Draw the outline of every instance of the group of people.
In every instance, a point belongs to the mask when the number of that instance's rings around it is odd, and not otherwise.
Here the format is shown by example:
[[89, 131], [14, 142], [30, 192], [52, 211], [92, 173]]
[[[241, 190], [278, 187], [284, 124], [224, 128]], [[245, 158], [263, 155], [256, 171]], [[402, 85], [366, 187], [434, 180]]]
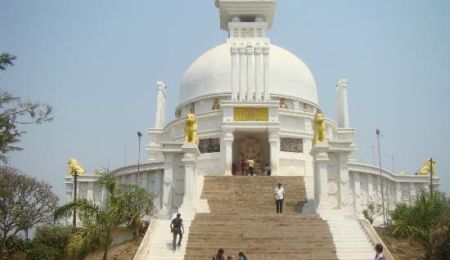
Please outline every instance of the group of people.
[[[212, 260], [225, 260], [224, 251], [224, 249], [222, 248], [220, 248], [215, 256], [212, 257]], [[239, 254], [237, 260], [247, 260], [247, 258], [243, 252], [239, 252]], [[228, 256], [226, 260], [233, 260], [233, 258], [232, 256]]]
[[[239, 170], [235, 163], [232, 164], [232, 175], [246, 175], [253, 176], [255, 172], [254, 169], [255, 165], [255, 161], [252, 159], [250, 159], [246, 160], [242, 159], [240, 165], [240, 166]], [[269, 176], [271, 175], [271, 171], [270, 166], [268, 163], [266, 163], [264, 169], [264, 174], [265, 176]]]
[[[382, 244], [377, 243], [375, 247], [376, 254], [375, 255], [375, 259], [373, 260], [385, 260], [385, 257], [382, 252], [383, 251], [383, 247]], [[225, 260], [224, 253], [224, 249], [222, 248], [220, 248], [217, 253], [212, 259], [213, 260]], [[247, 258], [244, 253], [240, 252], [239, 253], [238, 260], [247, 260]], [[227, 260], [233, 260], [233, 257], [228, 255]]]

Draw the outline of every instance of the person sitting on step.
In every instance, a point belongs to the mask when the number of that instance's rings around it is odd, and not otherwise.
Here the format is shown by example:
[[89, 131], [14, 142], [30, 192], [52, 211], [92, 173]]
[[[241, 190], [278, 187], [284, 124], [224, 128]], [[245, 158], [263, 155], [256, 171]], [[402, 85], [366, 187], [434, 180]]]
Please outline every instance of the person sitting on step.
[[247, 258], [243, 252], [239, 252], [239, 256], [238, 260], [247, 260]]
[[225, 260], [224, 255], [223, 257], [224, 251], [224, 249], [222, 248], [220, 248], [217, 253], [216, 256], [213, 257], [212, 260]]

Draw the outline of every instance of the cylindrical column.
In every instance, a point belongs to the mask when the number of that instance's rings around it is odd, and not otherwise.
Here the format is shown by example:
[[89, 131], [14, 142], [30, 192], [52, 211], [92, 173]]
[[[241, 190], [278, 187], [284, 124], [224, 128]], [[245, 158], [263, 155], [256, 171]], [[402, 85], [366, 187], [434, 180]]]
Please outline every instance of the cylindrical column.
[[257, 43], [255, 47], [255, 91], [256, 101], [261, 101], [262, 97], [262, 92], [264, 92], [263, 86], [264, 78], [263, 67], [262, 48], [260, 43]]
[[239, 85], [239, 68], [238, 70], [239, 62], [238, 49], [237, 44], [233, 43], [230, 49], [231, 55], [231, 62], [232, 76], [231, 80], [232, 84], [232, 101], [237, 101], [238, 99]]
[[228, 131], [224, 133], [223, 141], [224, 143], [224, 151], [225, 161], [224, 159], [225, 165], [225, 175], [227, 175], [231, 176], [232, 174], [232, 147], [234, 139], [234, 136], [232, 131]]
[[269, 94], [269, 58], [270, 48], [268, 43], [265, 43], [263, 47], [263, 54], [264, 72], [264, 100], [268, 101], [270, 99]]
[[270, 162], [271, 174], [272, 176], [276, 176], [280, 173], [278, 173], [279, 165], [279, 155], [280, 139], [278, 131], [272, 131], [269, 133], [270, 153]]
[[254, 100], [255, 94], [255, 76], [254, 57], [253, 46], [249, 43], [247, 46], [246, 50], [247, 62], [247, 75], [248, 83], [247, 100], [251, 101]]
[[244, 101], [246, 100], [247, 86], [247, 68], [246, 64], [247, 62], [245, 52], [245, 47], [243, 43], [242, 43], [239, 48], [240, 69], [239, 72], [239, 90], [240, 88], [239, 99], [240, 101]]

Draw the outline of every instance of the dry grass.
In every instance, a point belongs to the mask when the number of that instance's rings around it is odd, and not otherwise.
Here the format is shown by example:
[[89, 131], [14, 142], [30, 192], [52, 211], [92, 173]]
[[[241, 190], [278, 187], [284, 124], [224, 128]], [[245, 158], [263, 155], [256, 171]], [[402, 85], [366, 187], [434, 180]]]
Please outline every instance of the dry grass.
[[[142, 238], [141, 238], [134, 240], [122, 243], [122, 244], [117, 245], [110, 248], [108, 256], [108, 259], [115, 260], [126, 260], [133, 259], [134, 256], [141, 242]], [[103, 257], [103, 252], [101, 251], [98, 251], [91, 253], [84, 259], [87, 260], [101, 260]]]
[[422, 245], [416, 242], [410, 240], [402, 239], [398, 239], [391, 236], [387, 234], [383, 228], [376, 227], [376, 230], [380, 236], [395, 258], [397, 260], [421, 260], [425, 259], [424, 254], [425, 251]]

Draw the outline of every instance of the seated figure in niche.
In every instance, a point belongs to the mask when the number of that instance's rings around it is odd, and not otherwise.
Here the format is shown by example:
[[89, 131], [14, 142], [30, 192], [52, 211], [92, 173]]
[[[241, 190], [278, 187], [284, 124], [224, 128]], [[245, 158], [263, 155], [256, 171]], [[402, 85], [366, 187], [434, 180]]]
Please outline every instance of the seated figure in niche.
[[254, 173], [257, 174], [261, 174], [261, 162], [260, 147], [256, 140], [252, 138], [248, 138], [241, 143], [241, 149], [242, 159], [246, 162], [250, 161], [248, 160], [253, 160], [254, 162]]

